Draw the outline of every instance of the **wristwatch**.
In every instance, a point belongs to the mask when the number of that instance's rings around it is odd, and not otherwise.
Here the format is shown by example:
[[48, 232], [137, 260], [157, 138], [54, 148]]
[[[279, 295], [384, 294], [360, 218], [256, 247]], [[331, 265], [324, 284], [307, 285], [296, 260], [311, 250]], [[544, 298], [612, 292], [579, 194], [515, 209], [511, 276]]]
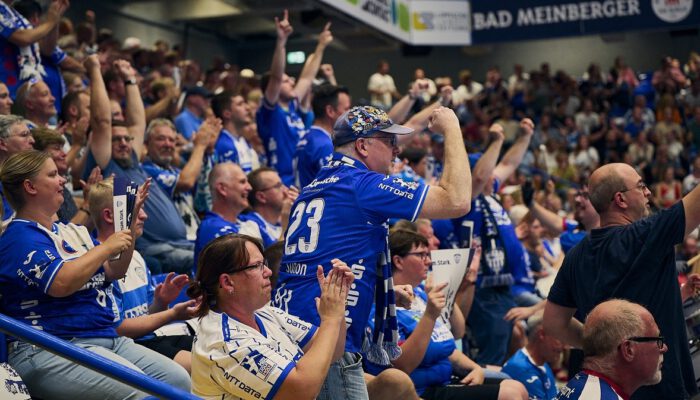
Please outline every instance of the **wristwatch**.
[[137, 83], [136, 79], [135, 78], [131, 78], [129, 79], [125, 79], [124, 81], [125, 85], [136, 85]]

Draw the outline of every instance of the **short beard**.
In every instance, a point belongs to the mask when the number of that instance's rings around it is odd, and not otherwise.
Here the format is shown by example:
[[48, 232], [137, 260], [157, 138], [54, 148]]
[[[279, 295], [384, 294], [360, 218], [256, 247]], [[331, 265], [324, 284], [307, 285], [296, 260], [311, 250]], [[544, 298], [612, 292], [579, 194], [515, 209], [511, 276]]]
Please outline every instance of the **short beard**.
[[133, 166], [132, 160], [131, 158], [121, 159], [114, 159], [113, 157], [113, 161], [123, 169], [131, 169]]

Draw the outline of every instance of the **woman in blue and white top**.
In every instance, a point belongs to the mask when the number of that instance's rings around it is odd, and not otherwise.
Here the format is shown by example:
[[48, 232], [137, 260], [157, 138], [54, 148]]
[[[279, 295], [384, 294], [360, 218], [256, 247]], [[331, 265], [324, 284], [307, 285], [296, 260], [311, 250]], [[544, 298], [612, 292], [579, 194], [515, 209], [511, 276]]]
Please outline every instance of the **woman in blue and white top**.
[[192, 392], [206, 399], [313, 399], [317, 396], [326, 377], [330, 364], [341, 356], [344, 350], [346, 333], [345, 307], [348, 291], [354, 277], [349, 267], [338, 259], [332, 260], [333, 268], [325, 278], [322, 267], [318, 265], [317, 276], [322, 293], [316, 304], [321, 321], [319, 328], [269, 305], [271, 290], [270, 278], [272, 274], [263, 255], [262, 243], [248, 235], [230, 234], [214, 239], [200, 252], [195, 281], [190, 284], [188, 296], [202, 299], [198, 311], [199, 325], [192, 349]]
[[[167, 358], [134, 343], [131, 339], [119, 337], [116, 331], [120, 316], [112, 293], [112, 281], [123, 277], [132, 257], [135, 224], [128, 230], [114, 233], [101, 244], [91, 238], [86, 228], [72, 224], [54, 223], [56, 213], [62, 203], [65, 180], [58, 172], [56, 165], [47, 153], [31, 150], [14, 154], [7, 159], [0, 170], [0, 180], [5, 194], [16, 213], [16, 218], [10, 223], [0, 239], [0, 311], [35, 328], [51, 334], [185, 390], [190, 390], [189, 378], [185, 370]], [[9, 346], [9, 362], [18, 372], [33, 397], [57, 399], [131, 399], [147, 396], [133, 388], [39, 348], [20, 341], [12, 341]], [[134, 210], [138, 214], [147, 196], [148, 182], [140, 191]], [[113, 256], [120, 253], [121, 257], [115, 260]]]

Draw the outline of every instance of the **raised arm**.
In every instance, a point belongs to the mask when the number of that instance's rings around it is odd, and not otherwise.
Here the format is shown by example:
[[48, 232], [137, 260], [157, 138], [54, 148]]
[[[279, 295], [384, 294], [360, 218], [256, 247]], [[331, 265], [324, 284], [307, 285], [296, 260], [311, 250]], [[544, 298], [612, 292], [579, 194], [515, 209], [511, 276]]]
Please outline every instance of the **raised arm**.
[[426, 286], [428, 298], [425, 312], [414, 329], [401, 346], [402, 351], [400, 356], [393, 361], [393, 366], [409, 374], [419, 365], [425, 356], [429, 345], [432, 333], [435, 327], [435, 323], [446, 303], [446, 297], [443, 291], [448, 283], [443, 283], [433, 288]]
[[471, 173], [458, 119], [452, 109], [441, 107], [433, 111], [428, 126], [433, 132], [442, 132], [445, 137], [445, 161], [443, 173], [438, 185], [430, 186], [425, 202], [420, 214], [420, 218], [454, 218], [462, 216], [469, 212], [471, 200]]
[[133, 318], [127, 318], [123, 320], [116, 330], [119, 335], [134, 338], [142, 337], [171, 322], [185, 320], [194, 317], [196, 312], [196, 300], [193, 299], [186, 302], [178, 303], [172, 308], [157, 312]]
[[146, 126], [146, 121], [144, 104], [137, 84], [135, 84], [136, 80], [136, 72], [128, 61], [124, 60], [118, 60], [114, 62], [114, 68], [125, 82], [126, 96], [126, 103], [125, 116], [128, 133], [134, 138], [132, 144], [133, 149], [138, 156], [142, 154], [145, 130]]
[[575, 308], [564, 307], [551, 302], [547, 301], [544, 309], [543, 324], [546, 333], [576, 348], [582, 348], [583, 324], [574, 318]]
[[474, 167], [472, 183], [472, 197], [475, 197], [482, 193], [490, 180], [493, 174], [505, 138], [503, 127], [499, 124], [493, 124], [489, 129], [489, 133], [492, 139], [491, 142], [486, 150], [479, 159]]
[[101, 72], [100, 68], [100, 64], [97, 54], [89, 55], [84, 63], [90, 82], [90, 124], [92, 129], [92, 133], [88, 141], [89, 147], [97, 163], [103, 169], [105, 169], [111, 158], [112, 145], [111, 140], [111, 110], [108, 96]]
[[45, 20], [36, 27], [29, 29], [19, 29], [12, 33], [8, 39], [12, 43], [19, 47], [25, 47], [37, 42], [51, 33], [55, 28], [63, 15], [69, 6], [69, 0], [52, 0], [47, 12]]
[[700, 185], [698, 185], [682, 199], [685, 215], [686, 226], [685, 227], [685, 238], [700, 225]]
[[440, 98], [436, 101], [415, 114], [404, 124], [407, 126], [413, 128], [415, 132], [423, 131], [428, 125], [430, 116], [434, 110], [442, 106], [448, 106], [451, 102], [453, 90], [451, 86], [446, 86], [441, 89]]
[[282, 21], [275, 17], [275, 21], [277, 37], [270, 70], [270, 79], [264, 94], [266, 101], [271, 104], [276, 104], [278, 101], [283, 77], [286, 64], [286, 41], [293, 31], [293, 28], [289, 22], [288, 17], [288, 11], [285, 9]]
[[525, 118], [520, 123], [521, 135], [511, 147], [497, 166], [494, 171], [494, 175], [502, 182], [512, 175], [520, 164], [527, 150], [534, 131], [534, 123], [529, 118]]
[[295, 86], [294, 90], [296, 98], [301, 99], [308, 95], [311, 90], [313, 79], [317, 76], [326, 47], [332, 42], [333, 38], [330, 29], [331, 22], [328, 22], [319, 36], [318, 43], [314, 52], [309, 57], [303, 68]]
[[176, 183], [175, 192], [186, 192], [191, 190], [194, 186], [200, 174], [206, 150], [211, 140], [210, 138], [222, 129], [222, 123], [218, 118], [210, 117], [205, 120], [193, 137], [193, 148], [189, 159], [182, 169]]

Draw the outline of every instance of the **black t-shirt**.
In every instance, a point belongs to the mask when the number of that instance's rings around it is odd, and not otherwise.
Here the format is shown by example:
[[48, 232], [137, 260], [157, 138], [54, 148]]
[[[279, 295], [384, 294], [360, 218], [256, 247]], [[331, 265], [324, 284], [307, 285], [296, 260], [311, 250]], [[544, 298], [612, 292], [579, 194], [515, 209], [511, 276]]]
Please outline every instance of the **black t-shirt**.
[[549, 293], [548, 300], [560, 306], [577, 309], [575, 316], [581, 321], [598, 304], [610, 298], [626, 299], [644, 306], [652, 313], [668, 345], [668, 352], [664, 354], [661, 384], [639, 388], [632, 399], [686, 399], [697, 392], [694, 373], [689, 351], [674, 256], [674, 245], [683, 242], [685, 227], [685, 214], [682, 201], [670, 208], [633, 224], [595, 229], [578, 244], [567, 253], [562, 266]]

